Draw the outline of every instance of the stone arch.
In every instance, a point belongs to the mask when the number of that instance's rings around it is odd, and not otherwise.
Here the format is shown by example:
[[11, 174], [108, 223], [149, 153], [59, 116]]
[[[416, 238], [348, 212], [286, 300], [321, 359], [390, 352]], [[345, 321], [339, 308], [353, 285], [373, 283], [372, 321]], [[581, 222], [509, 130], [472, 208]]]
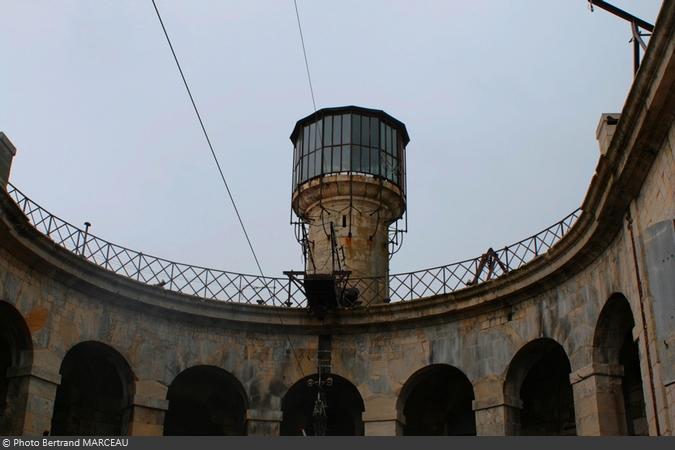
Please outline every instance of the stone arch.
[[[326, 435], [354, 435], [359, 436], [364, 434], [364, 427], [362, 415], [365, 409], [362, 397], [355, 385], [345, 378], [334, 374], [324, 375], [324, 380], [331, 379], [331, 385], [324, 388], [326, 404], [328, 405], [327, 412]], [[303, 378], [291, 386], [282, 399], [283, 418], [280, 433], [285, 436], [302, 435], [303, 430], [308, 435], [314, 435], [313, 411], [318, 390], [316, 382], [311, 382], [318, 379], [318, 375], [314, 374]]]
[[57, 389], [51, 428], [51, 435], [127, 435], [132, 411], [135, 376], [126, 359], [119, 352], [109, 345], [96, 341], [85, 341], [73, 346], [64, 357], [60, 369], [61, 383]]
[[564, 349], [558, 342], [549, 338], [538, 338], [524, 345], [516, 354], [509, 365], [504, 385], [505, 402], [510, 406], [509, 429], [511, 433], [523, 435], [576, 435], [573, 395], [569, 377], [571, 370], [570, 362]]
[[20, 434], [20, 424], [15, 423], [23, 407], [21, 404], [24, 400], [21, 395], [20, 388], [9, 376], [10, 369], [14, 367], [29, 367], [32, 362], [32, 340], [29, 328], [20, 312], [12, 304], [0, 301], [0, 435]]
[[603, 372], [607, 375], [598, 375], [597, 383], [602, 383], [604, 388], [599, 390], [603, 396], [602, 402], [607, 406], [600, 411], [604, 427], [603, 432], [610, 434], [648, 435], [646, 412], [638, 346], [633, 337], [634, 317], [628, 300], [620, 292], [611, 295], [601, 310], [596, 324], [593, 342], [593, 363], [598, 368], [597, 372]]
[[246, 412], [248, 405], [247, 395], [242, 385], [236, 377], [222, 368], [208, 365], [198, 365], [185, 369], [176, 376], [168, 388], [167, 397], [169, 408], [165, 415], [164, 426], [164, 435], [220, 435], [241, 436], [246, 434]]
[[397, 410], [405, 417], [404, 435], [476, 435], [476, 423], [472, 403], [475, 398], [472, 384], [463, 372], [454, 366], [443, 364], [433, 364], [417, 371], [408, 378], [401, 390], [397, 403]]

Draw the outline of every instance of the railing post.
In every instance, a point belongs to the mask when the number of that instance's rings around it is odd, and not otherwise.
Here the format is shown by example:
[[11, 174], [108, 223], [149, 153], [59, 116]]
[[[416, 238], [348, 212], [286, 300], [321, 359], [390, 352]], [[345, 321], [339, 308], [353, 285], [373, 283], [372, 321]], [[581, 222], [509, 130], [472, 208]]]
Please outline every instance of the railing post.
[[290, 277], [287, 282], [288, 290], [288, 297], [286, 305], [289, 307], [292, 305], [291, 297], [292, 297], [291, 291], [291, 287], [292, 281], [291, 283]]
[[504, 248], [505, 262], [506, 266], [509, 272], [511, 270], [510, 265], [508, 251], [509, 253], [509, 249], [508, 246], [505, 246]]
[[534, 249], [535, 257], [539, 256], [538, 255], [537, 239], [537, 235], [536, 234], [533, 238], [534, 242]]
[[47, 237], [50, 237], [52, 224], [53, 224], [53, 215], [50, 214], [47, 229]]
[[82, 257], [86, 258], [85, 255], [89, 227], [91, 226], [91, 222], [86, 222], [84, 223], [85, 227], [83, 242], [81, 254]]
[[210, 271], [206, 270], [206, 274], [204, 284], [204, 291], [203, 298], [207, 299], [206, 298], [207, 289], [208, 281], [208, 276], [209, 272]]
[[442, 293], [445, 294], [447, 293], [447, 287], [446, 268], [448, 267], [444, 266], [443, 266], [441, 270], [442, 270], [442, 276], [443, 282]]
[[169, 289], [172, 290], [173, 290], [174, 278], [174, 271], [175, 263], [172, 262], [171, 264], [171, 268], [169, 286], [170, 286]]
[[137, 272], [137, 280], [140, 281], [140, 274], [141, 270], [140, 267], [142, 255], [142, 252], [139, 252], [138, 255]]

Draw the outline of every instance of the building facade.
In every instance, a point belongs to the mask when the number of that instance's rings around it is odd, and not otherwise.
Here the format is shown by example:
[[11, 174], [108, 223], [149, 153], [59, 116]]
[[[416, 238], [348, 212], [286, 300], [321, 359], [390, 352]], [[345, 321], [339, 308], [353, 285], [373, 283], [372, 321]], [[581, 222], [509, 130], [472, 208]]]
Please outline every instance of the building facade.
[[[415, 434], [494, 435], [672, 435], [675, 419], [675, 3], [665, 1], [647, 51], [621, 113], [602, 115], [598, 129], [600, 159], [580, 212], [522, 244], [530, 255], [522, 265], [507, 261], [509, 253], [489, 252], [468, 268], [456, 265], [409, 275], [409, 285], [385, 273], [389, 293], [405, 285], [407, 298], [381, 297], [319, 316], [308, 313], [303, 302], [296, 302], [294, 283], [256, 279], [171, 263], [96, 240], [44, 212], [7, 183], [14, 148], [5, 135], [0, 135], [0, 350], [0, 434], [35, 435], [193, 435], [197, 434], [254, 435], [340, 434], [389, 435]], [[327, 409], [321, 424], [315, 412], [318, 391]]]

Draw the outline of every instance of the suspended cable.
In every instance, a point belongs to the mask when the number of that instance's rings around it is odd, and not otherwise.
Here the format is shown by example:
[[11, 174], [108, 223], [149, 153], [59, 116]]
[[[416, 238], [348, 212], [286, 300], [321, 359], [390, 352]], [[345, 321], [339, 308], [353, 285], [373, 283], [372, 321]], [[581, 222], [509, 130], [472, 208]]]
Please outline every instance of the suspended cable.
[[304, 39], [301, 24], [299, 13], [298, 9], [297, 0], [294, 0], [294, 3], [297, 21], [301, 42], [306, 70], [310, 90], [314, 111], [316, 112], [317, 109], [313, 87], [310, 72]]
[[[265, 276], [242, 219], [219, 162], [194, 99], [171, 41], [155, 1], [156, 0], [152, 0], [153, 6], [169, 46], [187, 92], [200, 125], [222, 180], [224, 184], [228, 195], [256, 264], [262, 278], [266, 277]], [[289, 335], [286, 333], [285, 335], [297, 365], [302, 376], [304, 379], [305, 374]], [[285, 325], [280, 314], [277, 314], [280, 324]]]
[[157, 6], [154, 0], [152, 0], [154, 8], [176, 64], [196, 115], [212, 155], [228, 195], [249, 247], [261, 276], [265, 277], [262, 268], [251, 241], [228, 184], [225, 177], [202, 119], [198, 109], [175, 51]]

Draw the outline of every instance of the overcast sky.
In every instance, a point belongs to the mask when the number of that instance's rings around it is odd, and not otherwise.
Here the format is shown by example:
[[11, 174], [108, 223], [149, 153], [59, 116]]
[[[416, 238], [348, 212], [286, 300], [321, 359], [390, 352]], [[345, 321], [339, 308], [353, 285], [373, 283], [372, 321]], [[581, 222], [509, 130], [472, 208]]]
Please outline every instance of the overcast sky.
[[[599, 9], [590, 13], [586, 0], [398, 1], [298, 1], [318, 108], [351, 104], [382, 109], [405, 123], [412, 140], [407, 148], [409, 230], [402, 249], [392, 260], [392, 273], [419, 269], [477, 256], [491, 246], [500, 247], [534, 233], [559, 220], [581, 204], [599, 157], [595, 131], [601, 112], [620, 112], [633, 79], [629, 24]], [[78, 225], [90, 220], [94, 234], [125, 246], [178, 261], [239, 272], [256, 273], [256, 269], [180, 79], [150, 0], [47, 1], [1, 0], [2, 22], [0, 29], [0, 127], [18, 148], [10, 181], [48, 210]], [[283, 270], [301, 268], [301, 253], [289, 224], [292, 146], [288, 138], [296, 121], [313, 111], [292, 0], [206, 1], [156, 0], [266, 274], [280, 276]], [[661, 3], [657, 0], [612, 0], [614, 4], [654, 23]]]

